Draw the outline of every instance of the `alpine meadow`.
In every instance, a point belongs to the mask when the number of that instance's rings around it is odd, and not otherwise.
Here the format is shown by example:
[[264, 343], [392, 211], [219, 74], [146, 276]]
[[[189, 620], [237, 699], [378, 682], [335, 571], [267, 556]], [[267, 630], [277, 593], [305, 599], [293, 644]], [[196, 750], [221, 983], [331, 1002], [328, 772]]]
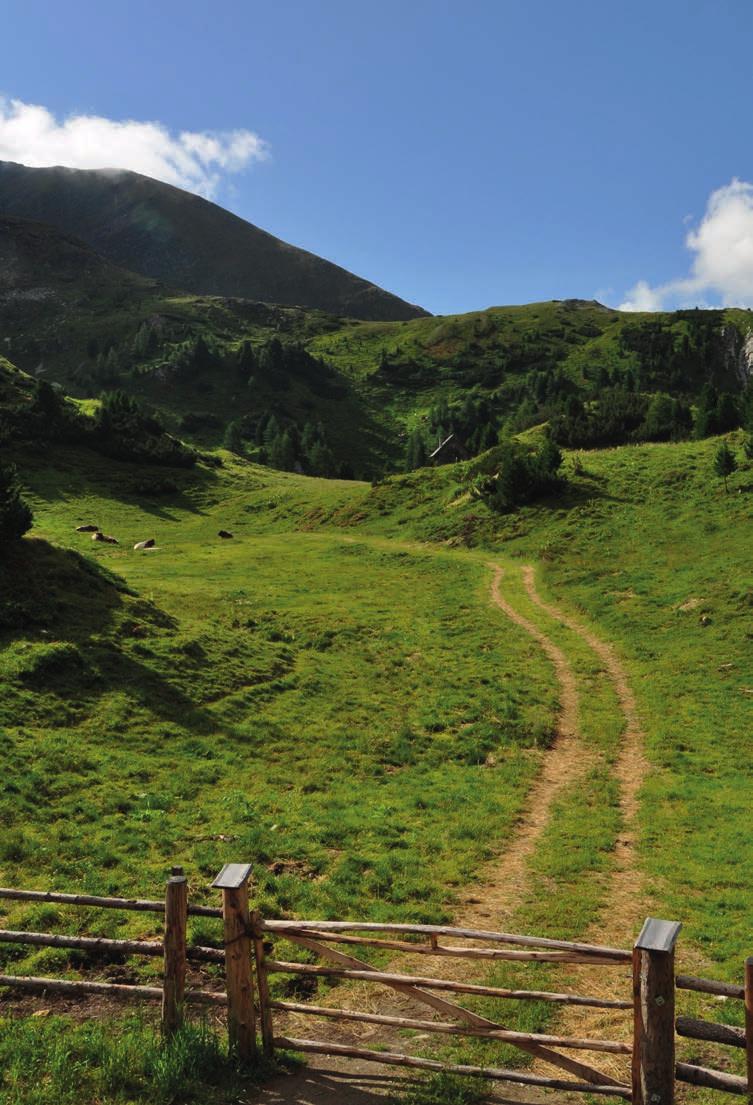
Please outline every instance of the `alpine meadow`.
[[[264, 140], [245, 130], [170, 132], [134, 101], [133, 117], [63, 116], [0, 98], [0, 1105], [480, 1105], [490, 1101], [537, 1105], [615, 1098], [637, 1105], [712, 1102], [720, 1091], [750, 1098], [753, 1075], [753, 760], [749, 751], [753, 694], [753, 293], [739, 275], [753, 231], [753, 187], [734, 177], [687, 232], [690, 275], [636, 286], [618, 310], [611, 292], [440, 315], [347, 268], [287, 242], [218, 204], [228, 174], [270, 159]], [[311, 52], [331, 80], [359, 82], [344, 60], [342, 74], [312, 27]], [[717, 217], [723, 222], [730, 287], [710, 260]], [[311, 112], [333, 110], [320, 72], [311, 81]], [[416, 91], [411, 136], [428, 126]], [[355, 160], [334, 207], [360, 178]], [[367, 189], [363, 222], [382, 209]], [[504, 140], [522, 141], [506, 116]]]

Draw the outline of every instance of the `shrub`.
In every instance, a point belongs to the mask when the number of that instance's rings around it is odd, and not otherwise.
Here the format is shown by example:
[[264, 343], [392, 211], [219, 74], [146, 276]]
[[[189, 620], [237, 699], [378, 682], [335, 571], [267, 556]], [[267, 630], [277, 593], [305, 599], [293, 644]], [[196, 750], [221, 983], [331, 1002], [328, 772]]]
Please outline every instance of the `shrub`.
[[532, 452], [519, 444], [510, 442], [504, 444], [497, 455], [499, 467], [496, 474], [477, 479], [472, 486], [471, 493], [473, 497], [482, 499], [490, 509], [500, 513], [508, 513], [520, 505], [532, 502], [563, 487], [565, 482], [560, 473], [563, 457], [555, 442], [547, 437], [538, 449]]

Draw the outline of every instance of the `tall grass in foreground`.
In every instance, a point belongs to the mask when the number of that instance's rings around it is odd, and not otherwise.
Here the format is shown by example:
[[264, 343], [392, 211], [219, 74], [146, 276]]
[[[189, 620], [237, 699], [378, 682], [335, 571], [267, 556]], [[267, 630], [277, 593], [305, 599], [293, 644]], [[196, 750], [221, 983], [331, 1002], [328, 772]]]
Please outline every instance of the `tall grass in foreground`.
[[211, 1098], [212, 1102], [237, 1101], [240, 1093], [255, 1082], [261, 1071], [241, 1069], [229, 1059], [219, 1031], [205, 1023], [187, 1024], [169, 1041], [162, 1041], [154, 1025], [136, 1017], [73, 1024], [68, 1017], [56, 1016], [45, 1018], [0, 1018], [0, 1105], [121, 1105], [137, 1101], [146, 1105], [174, 1105]]

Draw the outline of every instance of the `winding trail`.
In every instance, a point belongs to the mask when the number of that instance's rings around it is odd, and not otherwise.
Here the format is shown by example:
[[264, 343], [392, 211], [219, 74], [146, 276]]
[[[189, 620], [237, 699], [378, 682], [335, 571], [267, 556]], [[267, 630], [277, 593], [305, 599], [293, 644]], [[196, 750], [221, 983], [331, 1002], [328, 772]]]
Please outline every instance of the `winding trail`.
[[[631, 935], [636, 936], [647, 910], [646, 895], [640, 870], [636, 861], [637, 829], [636, 820], [639, 807], [639, 792], [647, 773], [647, 763], [644, 753], [644, 734], [639, 717], [636, 700], [625, 669], [615, 649], [578, 621], [541, 597], [536, 589], [534, 567], [525, 565], [521, 573], [528, 597], [552, 619], [559, 622], [582, 639], [600, 659], [613, 685], [625, 723], [613, 771], [618, 783], [622, 825], [615, 847], [614, 865], [607, 894], [607, 907], [598, 921], [591, 926], [583, 939], [620, 946], [629, 945]], [[572, 1006], [563, 1011], [559, 1026], [564, 1034], [579, 1034], [587, 1020], [589, 1031], [606, 1038], [628, 1040], [630, 1029], [623, 1015], [606, 1012], [588, 1018]], [[583, 966], [571, 979], [580, 989], [605, 997], [614, 997], [619, 978], [604, 969]], [[608, 1073], [626, 1078], [628, 1066], [625, 1060], [608, 1060], [600, 1065]]]
[[[506, 849], [490, 863], [457, 911], [454, 921], [458, 926], [500, 928], [522, 903], [531, 886], [529, 862], [548, 823], [557, 797], [599, 761], [600, 753], [584, 745], [579, 727], [579, 697], [576, 677], [565, 652], [544, 630], [517, 610], [503, 594], [504, 568], [492, 562], [491, 601], [507, 618], [531, 636], [550, 659], [560, 687], [560, 707], [555, 737], [545, 756], [518, 823]], [[522, 567], [522, 579], [529, 600], [550, 618], [579, 636], [599, 658], [614, 687], [625, 722], [620, 747], [613, 769], [619, 784], [622, 825], [607, 894], [608, 908], [582, 939], [624, 946], [643, 918], [645, 904], [635, 856], [638, 796], [646, 771], [642, 732], [636, 701], [625, 670], [614, 647], [537, 593], [533, 566]], [[263, 1089], [258, 1100], [296, 1105], [337, 1100], [338, 1105], [364, 1105], [394, 1091], [395, 1081], [379, 1083], [385, 1074], [372, 1064], [316, 1057], [306, 1070]], [[609, 969], [585, 966], [567, 979], [581, 991], [611, 997], [624, 983]], [[624, 1014], [603, 1013], [595, 1030], [592, 1010], [588, 1033], [619, 1039], [625, 1035]], [[405, 997], [388, 993], [378, 999], [369, 988], [359, 991], [356, 999], [382, 1011], [405, 1012]], [[566, 1034], [578, 1031], [584, 1014], [576, 1008], [565, 1009], [559, 1027]], [[456, 960], [445, 960], [442, 974], [450, 979], [455, 971], [467, 975], [467, 964]], [[625, 1077], [624, 1062], [599, 1063], [607, 1073]], [[336, 999], [351, 1005], [355, 992], [337, 987]], [[394, 968], [405, 972], [413, 969], [404, 956]], [[501, 1089], [508, 1100], [518, 1097], [513, 1086]], [[490, 1087], [490, 1101], [496, 1100]]]
[[494, 920], [495, 924], [511, 915], [520, 904], [528, 887], [527, 866], [539, 840], [549, 821], [553, 804], [562, 790], [584, 774], [595, 758], [584, 746], [579, 733], [579, 699], [576, 677], [564, 651], [541, 629], [512, 606], [502, 593], [503, 567], [490, 563], [493, 574], [490, 599], [510, 620], [521, 628], [536, 641], [551, 661], [559, 684], [559, 712], [554, 739], [543, 759], [539, 773], [530, 791], [516, 830], [505, 851], [492, 862], [481, 885], [476, 885], [460, 913], [455, 919], [457, 924], [472, 927], [474, 922]]

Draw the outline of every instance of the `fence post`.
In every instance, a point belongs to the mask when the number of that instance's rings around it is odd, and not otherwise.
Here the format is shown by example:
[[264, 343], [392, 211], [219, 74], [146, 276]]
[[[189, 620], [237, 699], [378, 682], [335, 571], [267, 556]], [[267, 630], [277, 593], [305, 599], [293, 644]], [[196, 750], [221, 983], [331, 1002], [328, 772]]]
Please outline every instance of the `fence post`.
[[264, 944], [263, 921], [260, 911], [254, 910], [251, 916], [251, 925], [254, 937], [254, 949], [256, 968], [263, 1049], [265, 1057], [272, 1058], [274, 1051], [274, 1034], [267, 973], [265, 961], [266, 955]]
[[222, 890], [226, 975], [226, 987], [228, 1003], [228, 1029], [230, 1050], [242, 1061], [247, 1062], [256, 1056], [256, 1035], [253, 984], [251, 969], [251, 937], [247, 882], [251, 869], [251, 865], [233, 863], [225, 865], [211, 886]]
[[748, 1101], [753, 1103], [753, 958], [747, 958], [745, 965], [745, 978], [744, 983], [745, 1005], [746, 1064], [746, 1068], [748, 1087]]
[[182, 867], [173, 867], [166, 888], [165, 908], [163, 997], [162, 1008], [162, 1030], [167, 1035], [173, 1034], [182, 1023], [186, 976], [187, 883]]
[[633, 949], [634, 1041], [632, 1081], [633, 1085], [632, 1105], [673, 1105], [675, 1077], [675, 982], [674, 951], [677, 937], [681, 927], [680, 923], [647, 918]]

